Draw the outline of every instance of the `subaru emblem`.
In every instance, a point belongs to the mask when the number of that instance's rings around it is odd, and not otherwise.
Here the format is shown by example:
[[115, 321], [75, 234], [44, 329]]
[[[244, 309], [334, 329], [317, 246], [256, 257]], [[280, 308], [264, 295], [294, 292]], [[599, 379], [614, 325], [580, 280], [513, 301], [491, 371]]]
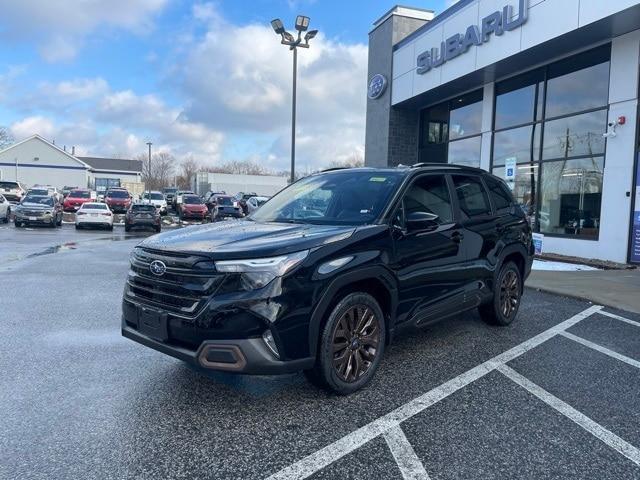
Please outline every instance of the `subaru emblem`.
[[166, 266], [164, 262], [157, 260], [153, 260], [149, 266], [151, 273], [157, 276], [163, 276], [166, 271]]

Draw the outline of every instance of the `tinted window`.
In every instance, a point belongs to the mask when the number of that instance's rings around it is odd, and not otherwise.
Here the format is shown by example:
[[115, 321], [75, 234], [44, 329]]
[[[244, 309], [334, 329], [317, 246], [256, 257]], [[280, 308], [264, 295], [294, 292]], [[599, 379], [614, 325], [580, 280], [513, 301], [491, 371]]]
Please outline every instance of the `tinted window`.
[[434, 214], [438, 216], [438, 223], [446, 223], [452, 221], [452, 213], [450, 197], [446, 181], [444, 175], [431, 175], [418, 178], [410, 187], [406, 193], [403, 200], [403, 207], [405, 212], [405, 216], [416, 212], [425, 212]]
[[9, 189], [14, 189], [18, 188], [18, 184], [15, 182], [4, 181], [0, 181], [0, 188]]
[[201, 204], [203, 203], [200, 197], [194, 196], [185, 196], [183, 199], [183, 203], [186, 204]]
[[219, 205], [227, 206], [231, 206], [233, 203], [232, 198], [230, 197], [216, 197], [216, 203]]
[[138, 212], [142, 211], [155, 212], [156, 210], [154, 205], [149, 205], [135, 204], [132, 206], [132, 210]]
[[448, 148], [448, 163], [452, 163], [476, 167], [480, 167], [481, 145], [481, 136], [477, 136], [471, 138], [450, 142]]
[[548, 118], [586, 110], [607, 105], [608, 101], [609, 79], [609, 61], [550, 79], [547, 84], [546, 111], [545, 116]]
[[540, 124], [496, 132], [494, 136], [493, 158], [494, 166], [503, 165], [507, 159], [515, 159], [517, 163], [523, 163], [539, 158], [540, 132]]
[[23, 199], [22, 203], [35, 203], [45, 205], [52, 206], [54, 205], [54, 201], [52, 197], [46, 196], [38, 196], [28, 195]]
[[513, 198], [507, 186], [501, 181], [487, 175], [484, 179], [487, 186], [492, 203], [496, 213], [501, 214], [508, 213], [514, 203]]
[[106, 196], [110, 198], [128, 198], [129, 196], [128, 192], [119, 190], [114, 190], [116, 191], [109, 191]]
[[482, 91], [478, 91], [451, 101], [450, 105], [449, 136], [450, 140], [466, 136], [478, 134], [481, 132], [482, 114]]
[[69, 197], [74, 198], [90, 198], [90, 192], [88, 191], [72, 191], [69, 195]]
[[487, 194], [479, 177], [471, 176], [453, 175], [453, 179], [460, 208], [463, 218], [470, 218], [490, 214], [491, 210]]
[[[538, 164], [527, 164], [525, 165], [518, 165], [515, 170], [515, 178], [509, 182], [509, 187], [512, 191], [516, 201], [528, 215], [534, 216], [536, 212], [536, 205], [538, 174]], [[492, 174], [504, 180], [505, 176], [505, 167], [501, 166], [493, 169]]]
[[607, 122], [607, 110], [602, 110], [595, 112], [588, 113], [546, 122], [545, 126], [543, 148], [543, 159], [563, 158], [604, 153], [605, 139], [602, 134], [606, 132]]

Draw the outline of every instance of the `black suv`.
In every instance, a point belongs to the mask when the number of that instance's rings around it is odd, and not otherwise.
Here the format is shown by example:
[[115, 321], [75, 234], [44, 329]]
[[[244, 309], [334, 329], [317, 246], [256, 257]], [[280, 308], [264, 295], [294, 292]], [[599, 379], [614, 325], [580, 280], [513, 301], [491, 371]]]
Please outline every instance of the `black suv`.
[[534, 252], [528, 219], [503, 181], [481, 170], [454, 165], [422, 164], [408, 168], [331, 170], [303, 178], [275, 196], [260, 209], [242, 221], [195, 226], [148, 238], [133, 250], [123, 301], [122, 334], [130, 339], [203, 368], [250, 374], [272, 374], [304, 370], [310, 379], [343, 395], [367, 385], [377, 369], [387, 345], [402, 327], [423, 326], [476, 307], [484, 320], [499, 325], [510, 325], [518, 312], [524, 280], [530, 272]]

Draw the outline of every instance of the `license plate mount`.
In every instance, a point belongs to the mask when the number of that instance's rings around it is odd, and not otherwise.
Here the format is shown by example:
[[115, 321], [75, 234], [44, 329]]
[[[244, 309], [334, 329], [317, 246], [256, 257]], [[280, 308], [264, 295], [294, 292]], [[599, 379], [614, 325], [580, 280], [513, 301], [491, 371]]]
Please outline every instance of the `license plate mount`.
[[154, 310], [141, 307], [138, 310], [138, 326], [140, 333], [141, 333], [159, 341], [164, 341], [168, 340], [167, 318], [167, 314]]

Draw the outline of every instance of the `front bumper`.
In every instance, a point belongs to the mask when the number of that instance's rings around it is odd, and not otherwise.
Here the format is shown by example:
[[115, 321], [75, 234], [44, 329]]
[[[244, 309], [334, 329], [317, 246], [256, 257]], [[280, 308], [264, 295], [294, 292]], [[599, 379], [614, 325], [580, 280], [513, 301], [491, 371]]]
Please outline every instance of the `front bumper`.
[[200, 219], [202, 220], [206, 218], [208, 212], [193, 212], [187, 211], [183, 209], [181, 214], [183, 218]]
[[261, 338], [236, 339], [232, 340], [207, 340], [202, 342], [196, 351], [180, 346], [168, 344], [152, 338], [127, 325], [123, 318], [122, 332], [123, 336], [162, 353], [169, 355], [201, 368], [245, 374], [266, 375], [290, 373], [310, 369], [314, 363], [314, 358], [307, 358], [285, 361], [277, 360], [268, 349]]
[[52, 215], [43, 215], [31, 216], [15, 213], [14, 216], [15, 221], [24, 223], [29, 224], [43, 224], [50, 225], [55, 217]]

